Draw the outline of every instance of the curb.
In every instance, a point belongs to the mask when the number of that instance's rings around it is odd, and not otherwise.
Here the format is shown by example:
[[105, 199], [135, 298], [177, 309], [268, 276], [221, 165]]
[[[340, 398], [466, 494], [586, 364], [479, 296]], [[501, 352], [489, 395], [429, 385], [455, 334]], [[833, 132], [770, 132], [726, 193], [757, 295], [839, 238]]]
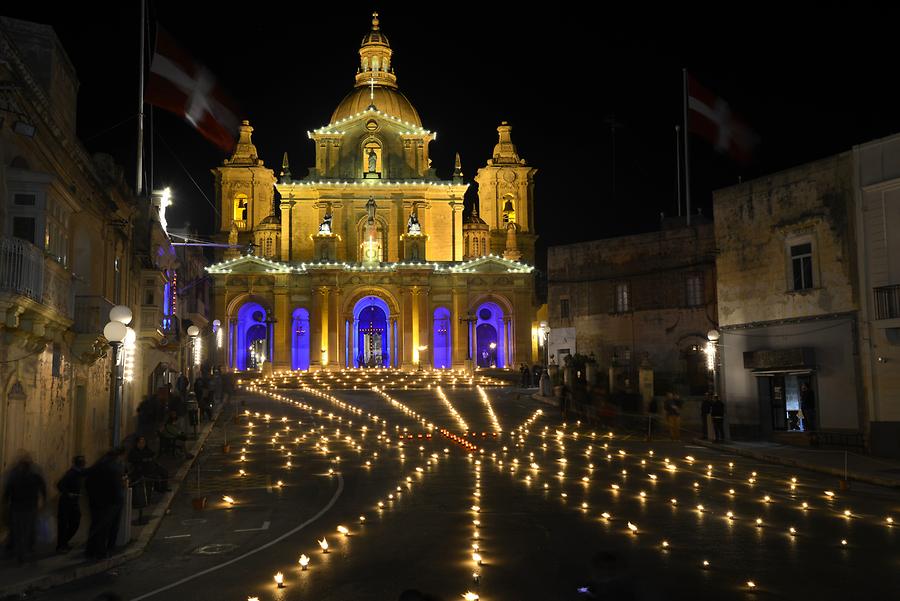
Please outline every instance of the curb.
[[[750, 450], [736, 447], [713, 443], [700, 439], [692, 439], [692, 443], [701, 446], [741, 456], [752, 458], [764, 462], [799, 468], [834, 476], [842, 479], [845, 475], [842, 469], [830, 467]], [[889, 488], [900, 488], [900, 481], [862, 474], [848, 472], [848, 479]]]
[[[173, 500], [198, 457], [200, 452], [195, 452], [193, 458], [183, 464], [170, 480], [174, 485], [171, 491], [167, 492], [155, 506], [152, 514], [137, 540], [130, 543], [122, 552], [107, 559], [57, 571], [14, 584], [7, 588], [0, 590], [0, 598], [18, 595], [24, 595], [52, 588], [104, 572], [141, 556], [156, 533]], [[224, 408], [224, 403], [221, 403], [212, 419], [199, 433], [192, 450], [197, 451], [204, 445]]]
[[558, 408], [559, 402], [553, 397], [546, 397], [537, 393], [531, 394], [531, 398], [539, 402]]

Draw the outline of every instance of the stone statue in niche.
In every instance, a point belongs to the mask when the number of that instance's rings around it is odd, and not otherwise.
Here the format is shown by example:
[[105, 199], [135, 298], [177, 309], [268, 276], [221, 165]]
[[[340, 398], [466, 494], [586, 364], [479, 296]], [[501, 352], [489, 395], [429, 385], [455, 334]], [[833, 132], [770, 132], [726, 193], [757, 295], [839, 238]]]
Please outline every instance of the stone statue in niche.
[[418, 219], [418, 205], [414, 203], [413, 209], [409, 217], [407, 227], [407, 233], [411, 235], [421, 235], [421, 226]]
[[367, 225], [374, 225], [375, 221], [376, 206], [375, 201], [373, 196], [370, 197], [366, 205], [367, 217]]
[[368, 173], [376, 173], [377, 159], [377, 155], [374, 149], [370, 148], [367, 155], [368, 163]]
[[332, 234], [332, 221], [333, 217], [332, 212], [331, 203], [327, 204], [326, 212], [320, 225], [318, 230], [320, 234]]
[[238, 229], [237, 225], [233, 220], [231, 228], [229, 232], [228, 242], [229, 246], [233, 248], [238, 245]]

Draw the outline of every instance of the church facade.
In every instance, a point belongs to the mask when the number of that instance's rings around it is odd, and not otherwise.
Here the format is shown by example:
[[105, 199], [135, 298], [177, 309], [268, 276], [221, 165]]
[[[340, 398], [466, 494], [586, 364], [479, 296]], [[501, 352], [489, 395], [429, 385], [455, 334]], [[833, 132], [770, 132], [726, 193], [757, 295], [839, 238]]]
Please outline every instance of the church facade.
[[[337, 369], [354, 367], [433, 368], [506, 367], [537, 361], [538, 353], [534, 275], [534, 169], [518, 156], [507, 122], [498, 127], [499, 139], [491, 157], [474, 178], [479, 183], [477, 205], [464, 217], [465, 184], [458, 155], [452, 179], [440, 179], [431, 165], [429, 146], [437, 134], [424, 128], [416, 109], [398, 88], [392, 61], [392, 49], [375, 15], [359, 50], [360, 62], [353, 90], [340, 102], [327, 125], [307, 133], [316, 150], [315, 166], [301, 179], [293, 179], [286, 153], [278, 176], [260, 160], [252, 140], [253, 127], [245, 120], [234, 154], [213, 171], [221, 216], [219, 237], [230, 246], [208, 270], [214, 281], [214, 307], [222, 326], [216, 340], [229, 369], [252, 371], [268, 364], [275, 369]], [[275, 212], [275, 190], [281, 200]]]

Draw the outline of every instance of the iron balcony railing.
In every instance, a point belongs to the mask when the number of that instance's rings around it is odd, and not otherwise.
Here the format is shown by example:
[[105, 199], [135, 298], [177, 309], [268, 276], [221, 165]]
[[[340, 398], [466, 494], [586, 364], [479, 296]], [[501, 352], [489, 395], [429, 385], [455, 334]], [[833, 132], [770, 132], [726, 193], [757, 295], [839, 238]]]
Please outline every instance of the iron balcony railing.
[[900, 285], [893, 285], [874, 288], [875, 318], [877, 320], [893, 319], [900, 318]]
[[23, 296], [50, 307], [66, 318], [72, 318], [74, 311], [74, 301], [71, 275], [65, 268], [46, 256], [44, 252], [26, 240], [2, 237], [0, 241], [0, 290]]

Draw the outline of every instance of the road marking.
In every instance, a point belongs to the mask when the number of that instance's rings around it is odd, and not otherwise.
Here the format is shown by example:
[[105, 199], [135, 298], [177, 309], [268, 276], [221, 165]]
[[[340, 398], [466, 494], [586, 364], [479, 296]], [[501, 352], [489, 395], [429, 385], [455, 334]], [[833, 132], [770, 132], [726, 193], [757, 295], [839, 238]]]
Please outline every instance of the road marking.
[[334, 505], [344, 489], [344, 481], [342, 475], [338, 472], [338, 487], [331, 499], [317, 514], [293, 529], [270, 541], [235, 558], [196, 573], [172, 583], [134, 598], [130, 601], [141, 601], [162, 592], [169, 590], [187, 582], [243, 560], [280, 542], [298, 532], [319, 519]]
[[183, 534], [179, 535], [174, 535], [162, 537], [165, 539], [169, 539], [184, 538], [192, 536], [189, 534]]
[[270, 525], [270, 521], [264, 521], [261, 527], [257, 528], [241, 529], [237, 529], [233, 532], [239, 532], [260, 531], [267, 530]]

